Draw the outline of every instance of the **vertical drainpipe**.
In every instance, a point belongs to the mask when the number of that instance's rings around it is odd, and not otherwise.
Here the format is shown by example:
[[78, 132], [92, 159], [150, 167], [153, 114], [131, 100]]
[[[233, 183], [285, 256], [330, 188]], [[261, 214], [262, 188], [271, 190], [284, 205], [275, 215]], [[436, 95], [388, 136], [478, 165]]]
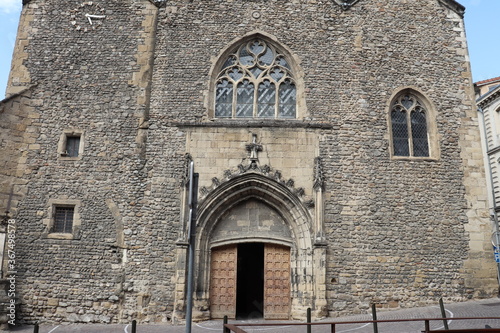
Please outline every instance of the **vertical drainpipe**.
[[[482, 108], [478, 107], [478, 114], [481, 119], [481, 126], [482, 126], [481, 130], [483, 151], [485, 152], [485, 165], [489, 178], [489, 182], [493, 207], [490, 208], [493, 219], [495, 231], [498, 233], [500, 229], [499, 224], [497, 212], [497, 208], [498, 208], [496, 200], [495, 193], [493, 186], [493, 177], [490, 162], [490, 157], [488, 153], [489, 150], [486, 132], [486, 126], [484, 114]], [[499, 285], [499, 295], [500, 293], [500, 263], [497, 263], [497, 277]]]

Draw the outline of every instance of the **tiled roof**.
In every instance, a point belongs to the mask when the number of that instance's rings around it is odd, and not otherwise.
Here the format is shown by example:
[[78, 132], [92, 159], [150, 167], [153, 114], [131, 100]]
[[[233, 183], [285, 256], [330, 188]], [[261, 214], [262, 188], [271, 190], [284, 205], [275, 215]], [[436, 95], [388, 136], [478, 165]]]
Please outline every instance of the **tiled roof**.
[[473, 83], [477, 86], [483, 85], [496, 82], [496, 81], [500, 81], [500, 77], [494, 77], [496, 78], [486, 79], [488, 80], [479, 81], [475, 83]]

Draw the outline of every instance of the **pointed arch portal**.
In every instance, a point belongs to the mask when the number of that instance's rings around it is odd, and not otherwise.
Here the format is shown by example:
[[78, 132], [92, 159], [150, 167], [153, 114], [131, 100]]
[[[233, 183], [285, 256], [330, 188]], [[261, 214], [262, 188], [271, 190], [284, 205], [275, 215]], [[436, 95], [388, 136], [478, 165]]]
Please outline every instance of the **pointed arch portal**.
[[[315, 283], [315, 273], [321, 276], [323, 269], [314, 266], [318, 259], [313, 246], [312, 218], [308, 210], [297, 196], [282, 183], [257, 172], [249, 172], [233, 178], [215, 188], [200, 204], [199, 209], [196, 246], [195, 301], [201, 318], [218, 318], [225, 315], [234, 318], [238, 316], [262, 316], [266, 318], [281, 319], [304, 316], [307, 307], [313, 307], [315, 300], [324, 299], [324, 295], [319, 295]], [[240, 284], [247, 278], [254, 279], [252, 292], [258, 296], [250, 299]], [[325, 257], [323, 251], [320, 257]]]

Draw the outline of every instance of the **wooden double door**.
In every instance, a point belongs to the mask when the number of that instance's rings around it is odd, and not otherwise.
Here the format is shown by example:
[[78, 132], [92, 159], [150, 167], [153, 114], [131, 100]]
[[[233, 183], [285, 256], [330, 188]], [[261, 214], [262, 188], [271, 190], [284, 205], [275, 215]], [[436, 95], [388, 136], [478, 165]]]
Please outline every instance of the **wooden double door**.
[[222, 318], [226, 315], [230, 318], [255, 318], [262, 317], [266, 319], [289, 319], [290, 313], [290, 248], [286, 246], [264, 243], [240, 243], [214, 248], [211, 253], [210, 308], [212, 318]]

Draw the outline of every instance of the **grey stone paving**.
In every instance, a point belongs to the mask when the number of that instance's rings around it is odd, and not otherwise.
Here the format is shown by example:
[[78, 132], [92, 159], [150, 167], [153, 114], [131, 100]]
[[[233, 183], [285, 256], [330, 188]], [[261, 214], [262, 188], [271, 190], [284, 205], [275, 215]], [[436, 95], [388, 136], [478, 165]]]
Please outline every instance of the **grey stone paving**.
[[[484, 300], [461, 303], [445, 304], [448, 318], [471, 317], [500, 317], [500, 298], [493, 298]], [[118, 325], [74, 324], [72, 325], [41, 325], [38, 333], [71, 333], [75, 332], [86, 333], [131, 333], [131, 325]], [[436, 306], [399, 310], [385, 311], [379, 310], [377, 314], [379, 320], [431, 318], [440, 318], [440, 308]], [[421, 332], [424, 328], [424, 322], [389, 323], [380, 323], [378, 329], [380, 333], [406, 333]], [[269, 327], [254, 327], [246, 329], [247, 332], [260, 333], [293, 333], [306, 332], [306, 326], [289, 326], [288, 323], [298, 323], [298, 321], [291, 321], [279, 326]], [[484, 328], [486, 324], [493, 328], [500, 328], [500, 319], [494, 320], [480, 320], [448, 321], [450, 328]], [[159, 325], [144, 325], [138, 324], [136, 333], [180, 333], [185, 332], [185, 326]], [[337, 324], [336, 333], [368, 333], [373, 332], [373, 326], [369, 324]], [[196, 333], [222, 332], [222, 321], [208, 321], [193, 324], [191, 332]], [[371, 315], [359, 315], [339, 318], [328, 318], [317, 322], [339, 322], [371, 320]], [[312, 326], [312, 333], [330, 332], [330, 325]], [[33, 326], [17, 327], [14, 332], [33, 332]], [[430, 326], [435, 329], [443, 327], [443, 321], [436, 321]], [[259, 323], [263, 321], [253, 320], [251, 321], [237, 321], [241, 323], [245, 322], [252, 323]], [[272, 324], [276, 321], [267, 321]]]

